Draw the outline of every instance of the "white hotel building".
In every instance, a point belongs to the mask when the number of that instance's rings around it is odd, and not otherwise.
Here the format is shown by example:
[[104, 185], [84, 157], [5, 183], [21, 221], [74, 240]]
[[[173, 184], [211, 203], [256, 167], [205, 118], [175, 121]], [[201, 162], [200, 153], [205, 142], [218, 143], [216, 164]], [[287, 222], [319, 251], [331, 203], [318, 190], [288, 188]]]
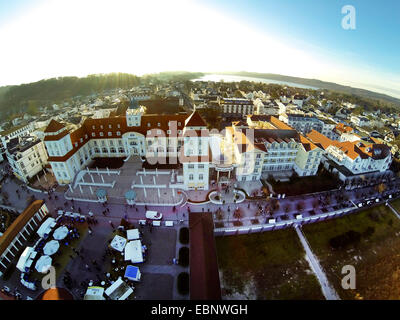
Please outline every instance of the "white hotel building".
[[[186, 189], [208, 189], [209, 156], [208, 135], [199, 136], [206, 128], [206, 124], [197, 111], [190, 115], [186, 114], [166, 115], [145, 115], [145, 107], [139, 107], [135, 101], [126, 111], [120, 110], [114, 111], [106, 118], [86, 119], [81, 127], [71, 132], [62, 124], [56, 121], [52, 120], [46, 129], [44, 139], [49, 157], [48, 159], [58, 183], [63, 184], [71, 183], [78, 172], [88, 166], [95, 157], [127, 157], [133, 155], [146, 157], [149, 163], [155, 162], [159, 159], [164, 159], [171, 164], [171, 158], [182, 164], [183, 172], [181, 178]], [[180, 157], [181, 151], [184, 156]]]

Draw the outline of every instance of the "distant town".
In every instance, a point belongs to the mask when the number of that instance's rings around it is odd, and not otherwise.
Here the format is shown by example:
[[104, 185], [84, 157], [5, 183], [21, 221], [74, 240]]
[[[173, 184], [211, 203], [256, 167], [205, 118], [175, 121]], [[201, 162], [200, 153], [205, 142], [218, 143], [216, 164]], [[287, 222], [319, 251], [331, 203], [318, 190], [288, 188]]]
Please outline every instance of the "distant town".
[[[400, 230], [400, 151], [400, 115], [394, 104], [324, 89], [300, 85], [243, 79], [212, 81], [202, 74], [156, 76], [118, 83], [98, 92], [72, 96], [65, 92], [54, 101], [22, 98], [15, 113], [4, 108], [0, 136], [1, 185], [0, 198], [0, 282], [2, 299], [73, 299], [77, 300], [192, 299], [390, 299], [390, 289], [384, 290], [384, 283], [375, 282], [380, 289], [371, 290], [372, 276], [361, 278], [370, 266], [379, 263], [380, 253], [389, 258], [400, 241], [395, 239]], [[344, 265], [354, 265], [358, 271], [357, 288], [344, 289], [341, 280]], [[2, 101], [15, 101], [16, 91]], [[394, 256], [387, 266], [396, 264]]]

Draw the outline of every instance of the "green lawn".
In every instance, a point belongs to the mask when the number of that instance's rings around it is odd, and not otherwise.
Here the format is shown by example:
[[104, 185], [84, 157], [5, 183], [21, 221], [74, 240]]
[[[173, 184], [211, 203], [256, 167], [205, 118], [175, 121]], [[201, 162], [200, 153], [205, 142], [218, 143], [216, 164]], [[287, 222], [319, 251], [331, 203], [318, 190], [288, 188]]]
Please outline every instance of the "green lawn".
[[400, 213], [400, 199], [398, 199], [390, 203], [393, 208], [399, 213]]
[[[400, 299], [400, 222], [386, 206], [382, 205], [377, 207], [371, 208], [339, 218], [319, 223], [310, 224], [303, 227], [304, 233], [312, 249], [319, 259], [331, 283], [342, 299], [354, 299], [360, 297], [364, 299]], [[361, 240], [350, 243], [342, 249], [332, 249], [329, 240], [351, 230], [361, 234]], [[353, 265], [356, 270], [356, 290], [345, 290], [341, 287], [342, 269], [346, 265]]]
[[217, 237], [216, 242], [221, 284], [223, 296], [227, 298], [270, 299], [324, 299], [318, 282], [304, 257], [305, 253], [293, 229], [289, 229], [249, 235]]

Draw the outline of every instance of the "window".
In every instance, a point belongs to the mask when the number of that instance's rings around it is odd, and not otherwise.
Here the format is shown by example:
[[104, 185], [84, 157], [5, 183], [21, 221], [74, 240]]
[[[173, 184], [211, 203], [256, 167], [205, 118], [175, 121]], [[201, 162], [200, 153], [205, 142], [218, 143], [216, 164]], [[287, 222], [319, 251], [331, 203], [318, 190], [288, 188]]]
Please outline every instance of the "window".
[[103, 125], [100, 125], [100, 128], [103, 129]]
[[120, 128], [120, 124], [117, 124], [117, 128]]
[[93, 124], [92, 129], [95, 129], [95, 126]]
[[198, 167], [199, 169], [203, 169], [204, 168], [204, 164], [199, 164]]
[[194, 164], [189, 164], [188, 167], [189, 169], [193, 169], [194, 168]]
[[112, 132], [108, 132], [108, 136], [112, 136]]
[[105, 135], [104, 134], [103, 132], [100, 132], [100, 135], [101, 137]]
[[117, 136], [120, 136], [121, 134], [121, 132], [119, 131], [117, 131]]
[[112, 125], [110, 123], [109, 126], [110, 130], [112, 127]]
[[203, 180], [203, 174], [199, 174], [199, 180]]
[[193, 174], [190, 174], [189, 176], [189, 180], [193, 180], [194, 177]]
[[92, 133], [92, 137], [95, 137], [95, 133], [93, 131]]

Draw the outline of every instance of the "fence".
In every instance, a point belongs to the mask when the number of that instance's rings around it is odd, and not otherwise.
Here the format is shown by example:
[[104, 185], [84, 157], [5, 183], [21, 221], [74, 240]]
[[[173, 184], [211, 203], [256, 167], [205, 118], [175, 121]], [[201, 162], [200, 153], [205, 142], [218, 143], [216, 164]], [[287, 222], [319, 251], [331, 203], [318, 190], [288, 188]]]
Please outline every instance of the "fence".
[[215, 236], [220, 236], [239, 235], [270, 231], [288, 228], [293, 227], [296, 223], [301, 225], [318, 222], [333, 218], [339, 217], [350, 213], [359, 210], [353, 207], [346, 209], [340, 210], [329, 213], [325, 213], [313, 216], [306, 217], [298, 219], [293, 219], [285, 221], [281, 221], [274, 223], [263, 224], [251, 226], [230, 227], [222, 228], [215, 228], [214, 231]]

